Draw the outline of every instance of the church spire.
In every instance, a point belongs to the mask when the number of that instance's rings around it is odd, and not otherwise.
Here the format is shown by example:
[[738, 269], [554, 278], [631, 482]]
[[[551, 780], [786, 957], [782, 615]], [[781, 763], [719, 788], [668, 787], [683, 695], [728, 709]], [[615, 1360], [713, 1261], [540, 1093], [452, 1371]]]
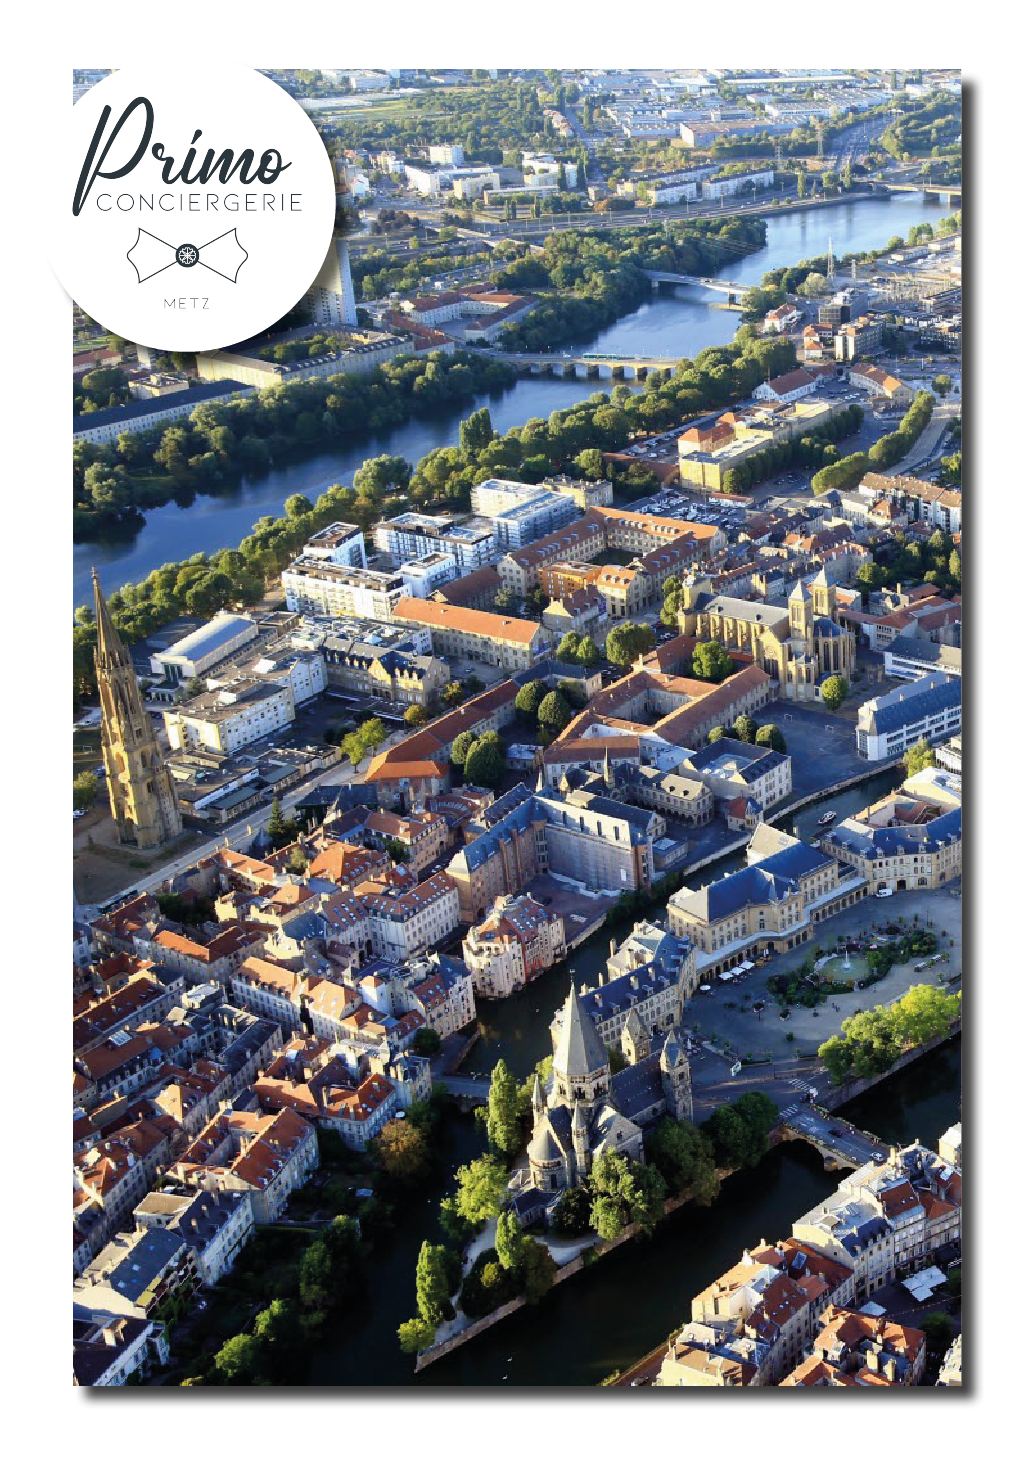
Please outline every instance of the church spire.
[[131, 658], [113, 623], [112, 617], [101, 589], [97, 572], [94, 566], [92, 572], [94, 596], [94, 607], [97, 635], [96, 656], [98, 665], [108, 669], [117, 666], [131, 666]]

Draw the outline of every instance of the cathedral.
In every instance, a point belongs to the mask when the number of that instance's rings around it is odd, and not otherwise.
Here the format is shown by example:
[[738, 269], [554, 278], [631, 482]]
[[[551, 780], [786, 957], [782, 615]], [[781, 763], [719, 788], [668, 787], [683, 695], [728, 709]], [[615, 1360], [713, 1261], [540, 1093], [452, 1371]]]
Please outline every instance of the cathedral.
[[793, 700], [814, 700], [820, 696], [820, 684], [835, 673], [850, 681], [856, 662], [856, 636], [837, 622], [837, 592], [822, 569], [809, 585], [798, 580], [785, 604], [755, 601], [713, 594], [709, 580], [691, 574], [683, 586], [678, 626], [684, 635], [719, 641], [727, 649], [745, 653], [778, 684], [780, 695]]
[[562, 1191], [581, 1185], [602, 1153], [615, 1152], [634, 1160], [643, 1161], [643, 1129], [666, 1114], [688, 1121], [692, 1115], [690, 1066], [678, 1039], [672, 1031], [657, 1044], [645, 1030], [635, 1010], [630, 1012], [621, 1035], [622, 1050], [629, 1066], [612, 1076], [609, 1055], [594, 1023], [573, 986], [563, 1010], [554, 1045], [551, 1088], [546, 1096], [537, 1077], [533, 1089], [533, 1134], [528, 1147], [529, 1187], [513, 1195], [513, 1208], [524, 1222], [551, 1210]]
[[179, 836], [182, 830], [181, 815], [173, 785], [143, 701], [131, 657], [115, 628], [94, 570], [93, 576], [97, 640], [94, 659], [102, 716], [102, 747], [111, 812], [120, 842], [133, 844], [141, 849], [155, 848]]

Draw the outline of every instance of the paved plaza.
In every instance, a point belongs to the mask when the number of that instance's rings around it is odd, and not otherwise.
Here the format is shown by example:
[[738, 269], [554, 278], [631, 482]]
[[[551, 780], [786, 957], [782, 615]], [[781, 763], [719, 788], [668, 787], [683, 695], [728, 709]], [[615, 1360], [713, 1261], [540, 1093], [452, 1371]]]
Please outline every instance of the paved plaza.
[[[939, 890], [909, 890], [885, 900], [868, 899], [818, 927], [815, 941], [779, 955], [747, 975], [741, 984], [715, 982], [711, 992], [698, 992], [685, 1006], [684, 1023], [699, 1044], [691, 1059], [698, 1121], [716, 1105], [753, 1089], [767, 1091], [783, 1111], [801, 1100], [810, 1086], [823, 1090], [827, 1084], [816, 1056], [817, 1049], [829, 1036], [839, 1033], [843, 1021], [858, 1011], [894, 1003], [912, 987], [962, 972], [962, 947], [960, 882]], [[814, 948], [822, 952], [844, 936], [863, 938], [901, 920], [910, 929], [916, 913], [920, 928], [929, 928], [939, 937], [939, 951], [949, 957], [918, 972], [912, 962], [895, 966], [881, 981], [867, 988], [837, 995], [834, 1001], [811, 1009], [795, 1005], [783, 1021], [780, 1007], [767, 987], [768, 978], [800, 967]], [[728, 1048], [742, 1056], [751, 1051], [759, 1057], [771, 1053], [771, 1064], [745, 1066], [737, 1077], [730, 1076], [730, 1059], [715, 1052]], [[840, 957], [829, 966], [839, 977], [857, 977], [856, 961], [847, 976]], [[764, 1001], [761, 1012], [754, 1011], [753, 1004]], [[717, 1051], [704, 1048], [707, 1040]]]

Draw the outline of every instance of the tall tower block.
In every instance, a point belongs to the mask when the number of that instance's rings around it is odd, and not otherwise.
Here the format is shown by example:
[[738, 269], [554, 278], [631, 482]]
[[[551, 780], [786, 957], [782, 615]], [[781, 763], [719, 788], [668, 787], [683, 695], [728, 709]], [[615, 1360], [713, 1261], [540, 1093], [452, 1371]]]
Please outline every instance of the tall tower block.
[[357, 324], [356, 303], [347, 242], [334, 235], [323, 266], [306, 296], [315, 323], [320, 326], [335, 327], [343, 325], [353, 326]]
[[97, 641], [94, 658], [102, 715], [102, 747], [112, 816], [117, 827], [119, 842], [136, 844], [140, 849], [157, 847], [179, 836], [182, 830], [181, 814], [171, 780], [142, 699], [131, 658], [114, 626], [94, 569], [93, 576]]

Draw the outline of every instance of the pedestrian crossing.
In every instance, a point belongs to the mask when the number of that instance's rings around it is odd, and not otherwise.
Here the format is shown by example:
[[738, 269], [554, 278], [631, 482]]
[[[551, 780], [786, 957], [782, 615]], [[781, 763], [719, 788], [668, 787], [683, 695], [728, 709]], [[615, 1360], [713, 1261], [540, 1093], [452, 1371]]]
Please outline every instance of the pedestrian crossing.
[[783, 1110], [780, 1115], [783, 1120], [794, 1115], [800, 1111], [800, 1104], [796, 1103]]
[[812, 1083], [795, 1078], [790, 1078], [787, 1083], [795, 1089], [801, 1091], [807, 1091], [811, 1089]]

